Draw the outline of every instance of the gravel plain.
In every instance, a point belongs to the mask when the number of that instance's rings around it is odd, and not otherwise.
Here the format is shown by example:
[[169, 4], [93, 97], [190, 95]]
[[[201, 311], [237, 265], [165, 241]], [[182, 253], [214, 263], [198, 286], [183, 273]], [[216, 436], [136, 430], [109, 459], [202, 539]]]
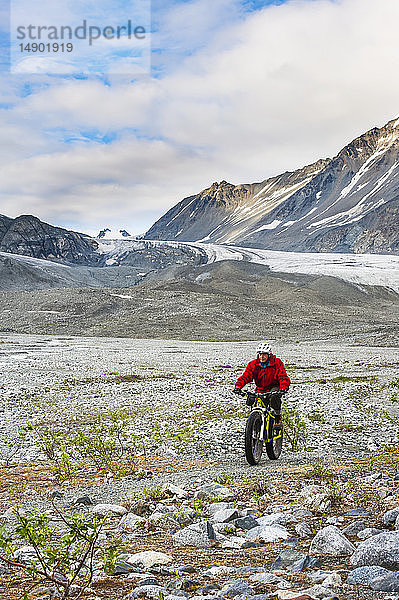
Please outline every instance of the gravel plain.
[[[261, 515], [302, 506], [299, 496], [310, 472], [323, 479], [324, 470], [337, 474], [341, 486], [349, 485], [348, 498], [340, 497], [343, 507], [328, 516], [312, 508], [308, 531], [314, 532], [327, 523], [343, 527], [362, 517], [345, 516], [344, 509], [373, 505], [372, 512], [366, 512], [367, 526], [380, 527], [380, 511], [394, 508], [399, 503], [391, 473], [378, 472], [372, 484], [366, 482], [365, 496], [356, 495], [356, 488], [363, 489], [352, 472], [354, 488], [344, 474], [364, 459], [365, 473], [370, 472], [368, 461], [399, 441], [397, 424], [399, 348], [358, 346], [320, 341], [293, 343], [274, 342], [275, 353], [283, 359], [292, 382], [285, 404], [291, 417], [296, 411], [307, 433], [301, 437], [299, 451], [293, 452], [287, 439], [281, 458], [276, 463], [263, 458], [259, 466], [251, 467], [244, 461], [243, 434], [248, 411], [243, 399], [232, 395], [234, 382], [254, 353], [256, 342], [203, 342], [195, 341], [27, 335], [0, 333], [0, 366], [2, 374], [0, 386], [0, 519], [7, 523], [11, 507], [18, 503], [24, 510], [40, 509], [52, 512], [51, 498], [55, 491], [59, 494], [59, 509], [72, 510], [77, 498], [88, 497], [94, 505], [105, 503], [134, 507], [133, 499], [166, 485], [174, 484], [188, 491], [192, 498], [198, 487], [216, 481], [235, 486], [237, 506], [253, 508], [262, 505]], [[135, 456], [130, 471], [101, 470], [84, 465], [71, 477], [61, 477], [54, 460], [43, 449], [43, 431], [64, 435], [80, 430], [90, 432], [100, 423], [109, 423], [113, 420], [123, 425], [121, 466], [128, 456]], [[226, 541], [226, 549], [173, 549], [170, 532], [130, 534], [136, 549], [166, 551], [181, 563], [195, 565], [199, 573], [215, 564], [220, 566], [216, 579], [220, 588], [242, 564], [246, 576], [270, 566], [284, 546], [274, 543], [257, 546], [252, 552], [234, 549], [234, 541]], [[101, 586], [107, 580], [100, 576], [90, 599], [118, 600], [137, 597], [133, 574], [126, 579], [112, 580], [112, 592]], [[338, 599], [397, 598], [363, 588], [361, 597], [355, 586], [337, 583]], [[350, 570], [347, 559], [325, 558], [323, 564], [335, 573], [347, 576]], [[279, 591], [279, 598], [284, 599], [284, 587], [304, 588], [305, 577], [300, 574]], [[172, 499], [150, 505], [151, 511], [166, 510]], [[170, 586], [172, 572], [158, 572]], [[2, 589], [0, 572], [0, 591], [13, 589], [12, 578]], [[298, 545], [306, 552], [310, 542], [308, 538]], [[270, 506], [259, 496], [267, 492]], [[244, 495], [252, 488], [252, 501]], [[5, 599], [17, 598], [6, 591]], [[53, 597], [48, 590], [42, 598]]]
[[[256, 342], [192, 342], [172, 340], [148, 340], [0, 334], [0, 365], [2, 373], [0, 388], [0, 446], [4, 460], [36, 463], [45, 460], [32, 431], [19, 448], [8, 446], [24, 423], [86, 423], [101, 415], [106, 418], [110, 411], [126, 411], [129, 431], [141, 439], [144, 448], [138, 450], [150, 464], [153, 457], [168, 458], [170, 462], [207, 460], [207, 471], [190, 466], [168, 474], [169, 480], [182, 485], [189, 481], [215, 477], [225, 472], [245, 474], [254, 470], [246, 464], [243, 449], [243, 434], [247, 412], [243, 400], [231, 394], [234, 382], [254, 353]], [[307, 437], [300, 452], [291, 452], [287, 444], [278, 463], [278, 467], [310, 462], [321, 456], [336, 460], [375, 451], [387, 444], [398, 443], [397, 426], [387, 419], [384, 410], [394, 417], [398, 411], [397, 395], [392, 384], [398, 376], [399, 348], [374, 348], [335, 344], [321, 341], [276, 345], [275, 352], [286, 364], [292, 383], [285, 405], [298, 410], [307, 427]], [[124, 485], [119, 482], [98, 490], [98, 494], [112, 501]], [[264, 459], [257, 470], [275, 469], [277, 465]]]

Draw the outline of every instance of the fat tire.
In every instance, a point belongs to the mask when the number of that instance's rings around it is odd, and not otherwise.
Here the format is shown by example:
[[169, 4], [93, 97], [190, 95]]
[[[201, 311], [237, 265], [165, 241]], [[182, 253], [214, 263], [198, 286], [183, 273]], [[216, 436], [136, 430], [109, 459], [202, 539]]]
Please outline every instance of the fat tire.
[[265, 447], [267, 455], [270, 460], [277, 460], [281, 454], [283, 441], [283, 429], [281, 429], [281, 434], [277, 439], [273, 438], [273, 428], [275, 423], [275, 419], [273, 417], [269, 417], [267, 425], [270, 429], [270, 435], [268, 434], [268, 439], [272, 438], [272, 442], [265, 443]]
[[250, 413], [247, 420], [245, 432], [245, 453], [247, 461], [250, 465], [257, 465], [261, 459], [263, 448], [263, 441], [260, 437], [260, 433], [261, 429], [263, 416], [259, 411], [255, 410]]

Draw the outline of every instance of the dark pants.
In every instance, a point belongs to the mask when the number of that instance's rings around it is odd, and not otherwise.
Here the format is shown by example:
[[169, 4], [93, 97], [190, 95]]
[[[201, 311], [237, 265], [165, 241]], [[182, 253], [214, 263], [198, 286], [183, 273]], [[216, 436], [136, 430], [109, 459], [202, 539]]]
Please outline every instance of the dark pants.
[[[281, 406], [282, 402], [281, 401], [281, 397], [272, 397], [270, 404], [274, 411], [279, 415], [280, 415], [281, 411]], [[274, 387], [269, 391], [274, 392], [279, 390], [279, 388], [278, 387]]]

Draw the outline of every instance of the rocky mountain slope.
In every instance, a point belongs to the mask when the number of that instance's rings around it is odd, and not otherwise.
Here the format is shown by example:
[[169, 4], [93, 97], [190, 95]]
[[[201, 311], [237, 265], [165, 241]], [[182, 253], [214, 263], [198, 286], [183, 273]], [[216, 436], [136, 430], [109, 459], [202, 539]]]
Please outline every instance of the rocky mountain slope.
[[327, 252], [346, 252], [399, 253], [399, 118], [380, 128], [374, 128], [345, 146], [333, 159], [320, 160], [310, 166], [256, 183], [236, 186], [225, 181], [214, 183], [207, 189], [183, 200], [171, 209], [153, 225], [145, 235], [147, 239], [198, 241], [233, 244], [270, 249]]
[[101, 259], [97, 251], [98, 244], [88, 236], [44, 223], [34, 216], [30, 215], [23, 215], [13, 219], [0, 215], [0, 252], [12, 253], [37, 258], [82, 265], [98, 265]]

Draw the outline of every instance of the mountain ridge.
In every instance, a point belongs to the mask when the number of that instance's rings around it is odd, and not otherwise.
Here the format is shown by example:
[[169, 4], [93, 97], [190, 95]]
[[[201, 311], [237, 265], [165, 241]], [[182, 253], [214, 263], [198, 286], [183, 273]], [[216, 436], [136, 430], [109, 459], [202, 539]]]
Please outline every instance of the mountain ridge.
[[393, 119], [381, 128], [374, 127], [345, 146], [334, 158], [320, 159], [310, 165], [269, 178], [259, 183], [234, 185], [224, 181], [213, 184], [198, 194], [187, 197], [173, 207], [146, 232], [145, 239], [162, 239], [181, 241], [205, 241], [287, 251], [399, 253], [399, 119]]

